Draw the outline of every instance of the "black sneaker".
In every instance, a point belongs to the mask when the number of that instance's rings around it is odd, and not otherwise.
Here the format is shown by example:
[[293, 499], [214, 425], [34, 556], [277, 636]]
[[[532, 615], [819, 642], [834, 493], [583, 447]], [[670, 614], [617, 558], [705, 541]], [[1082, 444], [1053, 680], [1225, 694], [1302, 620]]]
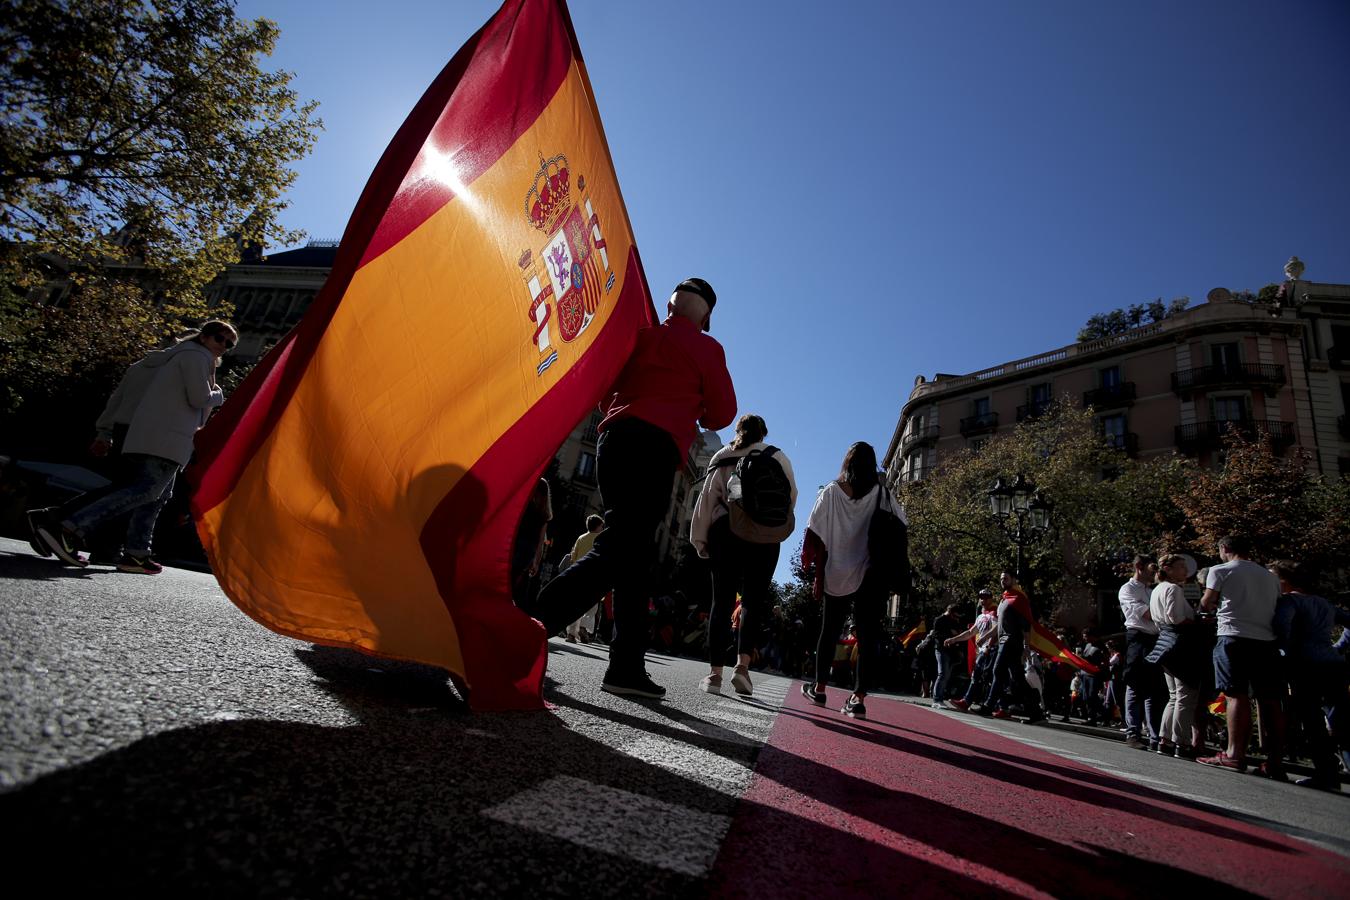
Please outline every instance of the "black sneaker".
[[803, 682], [801, 689], [802, 695], [807, 699], [819, 705], [824, 705], [827, 699], [825, 691], [816, 691], [813, 684], [808, 682]]
[[25, 511], [29, 530], [28, 541], [34, 552], [43, 557], [49, 557], [53, 555], [52, 551], [46, 544], [39, 535], [39, 528], [48, 521], [50, 510], [46, 508]]
[[654, 699], [663, 699], [666, 693], [666, 689], [652, 681], [645, 671], [639, 670], [627, 673], [617, 672], [611, 669], [606, 672], [602, 682], [602, 690], [613, 695], [642, 697]]
[[840, 712], [846, 715], [855, 718], [866, 718], [866, 711], [864, 701], [851, 695]]
[[74, 535], [62, 526], [47, 522], [39, 525], [38, 530], [38, 536], [46, 546], [50, 548], [53, 553], [68, 564], [79, 567], [85, 567], [88, 563], [77, 551]]
[[153, 575], [160, 574], [163, 570], [162, 565], [147, 556], [135, 556], [127, 554], [122, 556], [116, 564], [116, 570], [127, 573]]

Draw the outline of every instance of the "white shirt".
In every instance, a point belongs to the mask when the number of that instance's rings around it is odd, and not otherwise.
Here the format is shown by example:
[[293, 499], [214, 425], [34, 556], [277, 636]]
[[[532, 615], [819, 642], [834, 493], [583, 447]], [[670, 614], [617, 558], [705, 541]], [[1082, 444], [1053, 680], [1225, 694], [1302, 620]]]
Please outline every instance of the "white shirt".
[[1182, 585], [1162, 581], [1153, 589], [1150, 601], [1150, 612], [1154, 623], [1175, 625], [1195, 618], [1195, 612], [1186, 597]]
[[877, 490], [882, 490], [881, 505], [907, 522], [904, 511], [879, 484], [861, 498], [848, 498], [838, 481], [832, 481], [821, 490], [808, 520], [808, 528], [820, 537], [828, 553], [824, 571], [824, 590], [830, 596], [846, 596], [860, 589], [869, 564], [868, 532], [872, 517], [878, 504]]
[[1119, 589], [1118, 598], [1127, 629], [1135, 629], [1145, 633], [1157, 635], [1159, 631], [1157, 624], [1151, 619], [1150, 608], [1151, 592], [1148, 586], [1136, 578], [1132, 578]]
[[1217, 635], [1239, 637], [1268, 641], [1275, 639], [1272, 623], [1280, 590], [1278, 578], [1259, 564], [1246, 559], [1235, 559], [1229, 562], [1210, 567], [1205, 587], [1219, 591], [1221, 598], [1217, 618]]

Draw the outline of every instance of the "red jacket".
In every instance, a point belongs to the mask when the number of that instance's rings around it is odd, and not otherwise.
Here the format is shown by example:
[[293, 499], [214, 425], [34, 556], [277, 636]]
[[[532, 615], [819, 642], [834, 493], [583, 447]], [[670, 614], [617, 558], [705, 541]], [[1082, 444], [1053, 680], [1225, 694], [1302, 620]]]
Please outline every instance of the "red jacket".
[[671, 435], [683, 461], [698, 434], [697, 424], [714, 431], [732, 424], [736, 411], [736, 397], [721, 345], [684, 316], [671, 316], [658, 326], [646, 327], [639, 331], [635, 349], [616, 382], [613, 394], [601, 405], [606, 414], [598, 430], [603, 431], [615, 422], [625, 418], [637, 418], [659, 427]]

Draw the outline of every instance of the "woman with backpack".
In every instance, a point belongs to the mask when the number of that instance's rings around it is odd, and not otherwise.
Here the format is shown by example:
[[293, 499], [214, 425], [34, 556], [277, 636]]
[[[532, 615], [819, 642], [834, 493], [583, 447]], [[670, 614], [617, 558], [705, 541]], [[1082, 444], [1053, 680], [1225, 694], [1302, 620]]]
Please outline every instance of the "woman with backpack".
[[768, 621], [772, 579], [779, 556], [779, 546], [795, 529], [794, 509], [797, 493], [791, 462], [778, 448], [766, 445], [767, 427], [763, 417], [747, 413], [737, 421], [735, 438], [713, 456], [694, 510], [690, 539], [700, 557], [711, 560], [712, 593], [708, 641], [710, 672], [701, 682], [702, 690], [720, 694], [726, 653], [731, 644], [732, 617], [738, 593], [741, 597], [740, 618], [736, 639], [737, 664], [731, 682], [736, 693], [748, 696], [754, 691], [748, 670], [754, 649]]
[[815, 680], [801, 685], [804, 697], [824, 706], [831, 653], [844, 621], [851, 609], [858, 636], [858, 662], [854, 674], [853, 691], [841, 711], [851, 717], [864, 717], [867, 676], [877, 646], [888, 589], [879, 568], [884, 561], [870, 559], [869, 534], [874, 516], [882, 512], [904, 519], [903, 512], [880, 480], [874, 448], [860, 441], [847, 450], [838, 478], [822, 489], [811, 512], [803, 548], [803, 566], [808, 569], [815, 567], [815, 595], [823, 600], [822, 625], [817, 647]]

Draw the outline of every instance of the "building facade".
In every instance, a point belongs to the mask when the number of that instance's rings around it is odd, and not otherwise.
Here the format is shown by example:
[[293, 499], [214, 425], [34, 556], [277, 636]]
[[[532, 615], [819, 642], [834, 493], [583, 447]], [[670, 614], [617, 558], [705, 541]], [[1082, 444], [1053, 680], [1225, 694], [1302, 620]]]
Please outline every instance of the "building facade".
[[1285, 285], [1286, 304], [1255, 304], [1231, 299], [1227, 291], [1216, 289], [1208, 301], [1162, 321], [1107, 338], [1073, 344], [964, 375], [919, 376], [902, 411], [884, 460], [890, 482], [920, 479], [933, 471], [943, 455], [965, 448], [977, 449], [992, 437], [1044, 412], [1061, 398], [1095, 410], [1102, 431], [1119, 449], [1140, 457], [1181, 451], [1207, 465], [1216, 463], [1224, 434], [1232, 426], [1249, 435], [1264, 434], [1278, 452], [1297, 447], [1309, 452], [1311, 469], [1331, 476], [1344, 473], [1350, 448], [1345, 419], [1350, 392], [1350, 286], [1294, 281]]

